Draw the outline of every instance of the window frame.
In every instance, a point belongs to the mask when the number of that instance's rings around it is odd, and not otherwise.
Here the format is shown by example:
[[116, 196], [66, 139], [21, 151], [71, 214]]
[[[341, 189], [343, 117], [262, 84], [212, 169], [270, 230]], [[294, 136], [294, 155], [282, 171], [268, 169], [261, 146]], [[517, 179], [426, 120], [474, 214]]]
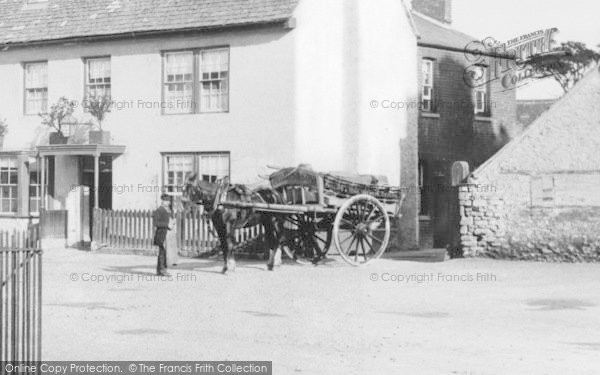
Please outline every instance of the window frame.
[[[47, 181], [49, 174], [49, 163], [45, 163], [45, 168], [46, 170], [44, 174], [42, 174], [41, 167], [41, 157], [30, 157], [28, 161], [27, 168], [28, 189], [27, 190], [27, 211], [30, 216], [39, 216], [42, 205], [42, 187], [45, 186], [47, 192]], [[32, 184], [32, 174], [36, 172], [38, 183], [36, 184]], [[38, 210], [32, 210], [32, 200], [36, 200], [38, 205]], [[33, 186], [36, 190], [36, 195], [34, 196], [31, 195], [31, 189]], [[36, 164], [36, 170], [32, 170], [32, 160], [34, 160]], [[46, 181], [42, 181], [42, 175], [46, 176]]]
[[49, 86], [48, 80], [49, 72], [49, 65], [48, 60], [40, 60], [36, 61], [30, 61], [22, 62], [23, 78], [23, 116], [36, 116], [40, 114], [40, 113], [28, 113], [28, 108], [27, 103], [28, 99], [27, 74], [27, 66], [37, 64], [46, 64], [46, 87], [45, 85], [46, 93], [46, 111], [41, 113], [46, 114], [48, 110], [49, 98], [48, 100]]
[[[209, 49], [201, 50], [198, 52], [196, 57], [197, 61], [196, 73], [198, 73], [198, 76], [195, 82], [198, 84], [197, 95], [197, 100], [199, 109], [199, 113], [220, 113], [229, 111], [229, 107], [230, 91], [229, 87], [230, 79], [230, 49], [220, 48], [215, 48], [213, 49]], [[214, 79], [211, 77], [205, 80], [202, 76], [204, 70], [200, 71], [203, 66], [203, 54], [207, 52], [213, 52], [224, 51], [227, 50], [227, 75], [225, 78], [221, 77]], [[226, 96], [227, 100], [227, 110], [203, 110], [202, 103], [203, 99], [202, 95], [204, 83], [208, 83], [212, 86], [213, 82], [220, 82], [220, 90], [223, 91], [223, 82], [227, 88]], [[209, 92], [209, 98], [213, 97]], [[210, 90], [212, 93], [212, 88]]]
[[[490, 89], [490, 71], [489, 66], [485, 65], [475, 65], [478, 67], [484, 69], [484, 73], [481, 79], [484, 80], [484, 84], [478, 85], [473, 88], [473, 99], [474, 115], [484, 117], [491, 117]], [[483, 104], [483, 109], [480, 110], [478, 107], [478, 94], [481, 93], [484, 95]]]
[[227, 176], [231, 178], [231, 152], [227, 151], [181, 151], [179, 152], [161, 152], [162, 165], [161, 182], [162, 187], [161, 191], [162, 191], [168, 194], [179, 195], [181, 192], [171, 192], [167, 190], [168, 184], [167, 174], [168, 170], [167, 157], [172, 156], [193, 156], [192, 167], [192, 173], [200, 173], [200, 160], [202, 156], [227, 156], [228, 160], [227, 161]]
[[[161, 50], [161, 115], [165, 116], [180, 115], [194, 115], [217, 114], [229, 113], [231, 106], [231, 50], [230, 45], [218, 45], [214, 46]], [[228, 54], [227, 75], [227, 109], [218, 111], [203, 111], [201, 107], [201, 85], [202, 81], [200, 75], [200, 56], [202, 52], [213, 51], [219, 50], [226, 50]], [[191, 112], [175, 113], [166, 112], [166, 83], [165, 79], [166, 67], [166, 56], [171, 53], [179, 53], [182, 52], [191, 52], [193, 56], [192, 87], [192, 108]]]
[[[82, 58], [83, 63], [84, 67], [83, 72], [84, 70], [83, 85], [83, 97], [85, 101], [88, 96], [88, 87], [93, 86], [98, 86], [102, 85], [106, 86], [106, 84], [89, 84], [88, 81], [89, 66], [88, 63], [91, 60], [95, 60], [108, 59], [111, 69], [110, 82], [108, 85], [110, 89], [111, 95], [112, 98], [112, 82], [113, 84], [112, 75], [112, 59], [111, 55], [101, 55], [99, 56], [87, 56]], [[84, 107], [84, 111], [88, 111], [85, 109]]]
[[[421, 109], [423, 112], [434, 113], [437, 111], [434, 107], [434, 97], [435, 75], [435, 59], [424, 57], [421, 60], [421, 75], [422, 73], [421, 82]], [[424, 68], [426, 62], [430, 67], [429, 77], [431, 82], [427, 85], [425, 83], [425, 79]], [[427, 87], [429, 88], [429, 93], [427, 100], [424, 93], [424, 89]], [[425, 108], [425, 100], [429, 101], [429, 105], [428, 108]]]
[[[9, 164], [8, 171], [8, 182], [3, 184], [0, 178], [0, 215], [8, 216], [6, 215], [14, 216], [18, 215], [19, 211], [20, 197], [19, 190], [21, 186], [20, 183], [20, 158], [16, 155], [0, 155], [0, 170], [4, 162], [4, 159], [7, 159]], [[16, 183], [11, 183], [11, 171], [15, 171], [17, 180]], [[4, 211], [3, 206], [4, 199], [9, 201], [9, 211]], [[2, 192], [4, 188], [8, 188], [9, 194], [9, 198], [3, 198]], [[14, 167], [10, 168], [10, 159], [14, 160]], [[11, 210], [13, 203], [14, 205], [14, 210]], [[13, 191], [15, 191], [15, 195], [13, 196]]]

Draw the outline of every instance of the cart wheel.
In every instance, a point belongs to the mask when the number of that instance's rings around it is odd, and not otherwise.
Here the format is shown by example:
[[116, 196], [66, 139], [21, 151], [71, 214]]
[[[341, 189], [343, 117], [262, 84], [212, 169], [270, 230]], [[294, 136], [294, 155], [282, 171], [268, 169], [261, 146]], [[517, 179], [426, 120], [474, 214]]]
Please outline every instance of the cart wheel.
[[287, 257], [298, 263], [303, 264], [313, 263], [319, 259], [319, 255], [324, 256], [327, 252], [331, 244], [332, 236], [332, 231], [331, 218], [323, 218], [300, 214], [296, 215], [285, 216], [282, 220], [283, 236], [282, 247]]
[[345, 202], [339, 210], [336, 216], [333, 228], [333, 237], [336, 248], [343, 259], [351, 265], [358, 266], [380, 257], [386, 251], [390, 236], [390, 220], [384, 206], [374, 197], [367, 195], [356, 195]]

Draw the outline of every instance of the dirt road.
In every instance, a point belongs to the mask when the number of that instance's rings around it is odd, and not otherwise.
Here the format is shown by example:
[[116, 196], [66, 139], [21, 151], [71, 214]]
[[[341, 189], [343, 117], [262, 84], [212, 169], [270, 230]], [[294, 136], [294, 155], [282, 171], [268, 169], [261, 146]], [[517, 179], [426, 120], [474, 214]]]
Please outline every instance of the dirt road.
[[284, 265], [269, 273], [261, 262], [239, 262], [235, 274], [219, 275], [220, 263], [191, 259], [170, 270], [172, 278], [161, 280], [153, 277], [156, 259], [138, 256], [103, 255], [61, 249], [44, 252], [43, 360], [272, 360], [276, 374], [597, 374], [600, 368], [600, 265], [520, 263], [480, 260], [457, 260], [440, 263], [420, 263], [382, 260], [364, 268], [351, 268], [335, 260], [319, 267]]

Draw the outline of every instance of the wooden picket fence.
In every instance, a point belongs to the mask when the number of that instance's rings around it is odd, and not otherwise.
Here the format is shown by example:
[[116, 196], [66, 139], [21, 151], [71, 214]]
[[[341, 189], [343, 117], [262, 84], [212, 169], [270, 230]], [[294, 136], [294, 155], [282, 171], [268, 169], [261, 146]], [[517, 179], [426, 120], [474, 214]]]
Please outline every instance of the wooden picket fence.
[[153, 249], [153, 234], [152, 211], [133, 210], [119, 211], [95, 209], [93, 216], [93, 227], [92, 240], [107, 247], [114, 248], [149, 250]]
[[38, 224], [28, 226], [28, 230], [16, 231], [6, 231], [0, 230], [0, 363], [15, 362], [32, 362], [41, 360], [41, 349], [42, 285], [42, 251], [40, 247], [40, 228]]
[[41, 248], [41, 230], [39, 222], [38, 224], [29, 224], [27, 230], [0, 230], [0, 249], [30, 249], [32, 248], [37, 249]]
[[[95, 209], [93, 217], [93, 241], [103, 247], [115, 249], [127, 249], [153, 252], [157, 249], [153, 244], [154, 229], [151, 210], [109, 210]], [[220, 243], [209, 216], [203, 212], [198, 210], [186, 213], [177, 213], [176, 220], [177, 246], [181, 256], [199, 255], [211, 251]], [[262, 228], [259, 226], [236, 230], [235, 237], [237, 243], [242, 243], [258, 237], [262, 234]]]

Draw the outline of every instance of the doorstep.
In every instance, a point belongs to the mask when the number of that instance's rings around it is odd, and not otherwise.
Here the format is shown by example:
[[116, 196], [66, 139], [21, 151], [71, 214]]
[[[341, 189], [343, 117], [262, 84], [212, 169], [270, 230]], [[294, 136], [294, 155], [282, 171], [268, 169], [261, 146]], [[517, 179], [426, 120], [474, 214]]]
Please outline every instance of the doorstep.
[[410, 251], [396, 251], [386, 253], [381, 257], [385, 259], [400, 260], [422, 262], [444, 262], [447, 258], [447, 253], [445, 248], [441, 248], [439, 249], [425, 249]]

